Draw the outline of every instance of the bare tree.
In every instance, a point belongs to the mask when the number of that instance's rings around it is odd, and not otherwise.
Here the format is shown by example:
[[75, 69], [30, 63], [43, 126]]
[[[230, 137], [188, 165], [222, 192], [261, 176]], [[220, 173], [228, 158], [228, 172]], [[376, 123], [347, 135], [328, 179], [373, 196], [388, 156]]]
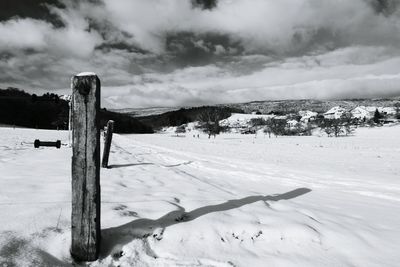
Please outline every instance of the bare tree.
[[266, 127], [264, 128], [264, 132], [268, 133], [270, 137], [270, 133], [273, 133], [276, 137], [279, 135], [284, 135], [286, 134], [287, 120], [282, 118], [283, 119], [279, 119], [274, 118], [266, 120]]
[[259, 126], [263, 126], [267, 124], [267, 120], [263, 118], [252, 118], [250, 121], [251, 125], [255, 127]]
[[176, 127], [175, 133], [177, 134], [177, 137], [179, 133], [186, 133], [185, 125], [181, 125], [181, 126]]
[[211, 108], [213, 109], [208, 109], [201, 113], [198, 118], [201, 124], [201, 128], [208, 134], [208, 138], [209, 138], [213, 135], [215, 139], [216, 135], [220, 133], [221, 129], [219, 122], [223, 117], [223, 114], [219, 109], [215, 108]]
[[344, 114], [344, 115], [337, 119], [324, 119], [321, 121], [319, 126], [326, 132], [329, 137], [333, 134], [336, 138], [343, 134], [348, 135], [354, 132], [354, 126], [355, 122], [353, 122], [353, 118], [348, 114]]
[[271, 138], [271, 135], [272, 131], [270, 127], [271, 126], [266, 125], [268, 126], [265, 126], [263, 132], [266, 134], [268, 134], [268, 137]]
[[395, 106], [395, 113], [396, 111], [395, 116], [396, 119], [400, 119], [400, 103], [397, 103], [393, 106]]

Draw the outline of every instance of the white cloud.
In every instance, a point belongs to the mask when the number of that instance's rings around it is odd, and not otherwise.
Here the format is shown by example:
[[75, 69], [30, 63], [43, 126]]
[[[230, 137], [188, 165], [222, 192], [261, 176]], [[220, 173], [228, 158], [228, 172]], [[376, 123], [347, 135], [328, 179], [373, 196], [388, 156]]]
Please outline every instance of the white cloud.
[[69, 57], [73, 56], [82, 57], [89, 57], [97, 45], [101, 44], [102, 40], [101, 36], [96, 31], [88, 32], [88, 21], [73, 10], [64, 10], [52, 8], [53, 12], [60, 16], [66, 27], [56, 28], [48, 22], [38, 20], [29, 18], [16, 18], [4, 22], [0, 22], [0, 52], [10, 52], [16, 54], [21, 50], [32, 49], [36, 51], [46, 53], [50, 56], [59, 56]]
[[[67, 93], [70, 78], [73, 74], [84, 71], [93, 71], [99, 74], [103, 85], [104, 104], [109, 106], [128, 107], [195, 105], [270, 99], [304, 98], [315, 97], [326, 98], [383, 96], [399, 94], [400, 43], [400, 11], [395, 9], [385, 15], [375, 12], [370, 3], [375, 0], [220, 0], [218, 6], [210, 11], [193, 8], [190, 1], [176, 0], [102, 0], [101, 5], [86, 1], [72, 2], [64, 1], [66, 8], [49, 7], [51, 14], [58, 16], [65, 26], [57, 29], [49, 22], [26, 18], [14, 18], [0, 23], [0, 87], [16, 86], [25, 89], [64, 89]], [[210, 56], [196, 65], [190, 61], [192, 55], [183, 49], [176, 51], [168, 51], [166, 39], [175, 33], [176, 47], [191, 45]], [[178, 33], [192, 33], [186, 43]], [[152, 52], [142, 54], [134, 51], [138, 48]], [[186, 61], [182, 65], [178, 58], [183, 55]], [[203, 40], [211, 32], [209, 39]], [[112, 45], [121, 45], [117, 49]]]
[[9, 21], [0, 22], [0, 51], [6, 51], [18, 49], [36, 49], [40, 50], [45, 48], [47, 46], [46, 37], [46, 32], [50, 32], [53, 28], [47, 23], [42, 21], [31, 19], [17, 19]]
[[400, 40], [399, 11], [388, 18], [376, 13], [368, 2], [364, 0], [319, 0], [300, 0], [296, 1], [288, 0], [220, 0], [217, 8], [210, 11], [202, 11], [191, 7], [190, 1], [172, 0], [104, 0], [105, 6], [104, 19], [108, 20], [122, 30], [128, 32], [133, 36], [129, 41], [159, 54], [164, 51], [166, 35], [172, 32], [187, 31], [199, 33], [212, 32], [228, 34], [242, 43], [246, 50], [250, 52], [259, 51], [273, 51], [277, 53], [286, 53], [304, 49], [311, 45], [335, 43], [334, 46], [346, 44], [387, 44], [396, 45]]
[[[200, 67], [191, 67], [179, 70], [169, 74], [159, 74], [153, 73], [134, 77], [134, 83], [120, 87], [106, 87], [104, 95], [104, 104], [114, 107], [127, 107], [131, 106], [144, 107], [152, 103], [157, 106], [168, 106], [196, 104], [200, 105], [208, 103], [225, 103], [272, 99], [334, 98], [347, 97], [371, 97], [400, 95], [400, 72], [396, 66], [400, 66], [400, 56], [392, 57], [386, 55], [394, 52], [377, 52], [368, 63], [364, 61], [372, 52], [372, 47], [352, 47], [319, 55], [290, 58], [285, 60], [266, 63], [262, 70], [249, 74], [239, 76], [227, 69], [211, 65]], [[354, 63], [349, 65], [349, 57]]]

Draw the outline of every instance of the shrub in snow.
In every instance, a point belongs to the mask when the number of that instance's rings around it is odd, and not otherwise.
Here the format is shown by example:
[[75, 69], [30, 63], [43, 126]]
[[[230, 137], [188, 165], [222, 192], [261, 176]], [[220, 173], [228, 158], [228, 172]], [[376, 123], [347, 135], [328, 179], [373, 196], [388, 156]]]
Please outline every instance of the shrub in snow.
[[206, 110], [199, 115], [200, 128], [203, 129], [204, 132], [208, 134], [208, 138], [210, 138], [212, 134], [214, 137], [222, 131], [222, 127], [220, 126], [219, 121], [223, 119], [224, 115], [222, 111], [216, 108], [212, 109]]
[[373, 121], [377, 124], [379, 124], [381, 119], [384, 117], [379, 111], [380, 110], [376, 109], [374, 114]]
[[400, 120], [400, 103], [396, 103], [395, 106], [395, 118], [399, 120]]
[[352, 118], [345, 115], [343, 115], [338, 119], [324, 119], [319, 121], [319, 125], [324, 132], [329, 136], [333, 135], [336, 137], [338, 137], [342, 135], [348, 135], [352, 133], [353, 133], [355, 127], [354, 120], [352, 120]]
[[176, 127], [175, 133], [177, 134], [177, 137], [179, 133], [186, 133], [186, 130], [185, 125], [181, 125], [181, 126]]

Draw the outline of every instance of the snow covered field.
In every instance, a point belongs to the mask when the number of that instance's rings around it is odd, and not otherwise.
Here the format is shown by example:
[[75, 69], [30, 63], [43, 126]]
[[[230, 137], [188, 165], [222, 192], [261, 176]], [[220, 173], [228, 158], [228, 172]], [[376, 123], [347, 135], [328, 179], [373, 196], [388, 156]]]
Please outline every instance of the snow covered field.
[[[189, 133], [184, 137], [177, 137], [170, 134], [139, 135], [114, 135], [110, 159], [111, 169], [101, 169], [102, 202], [102, 242], [101, 259], [89, 266], [399, 266], [400, 255], [400, 126], [370, 129], [358, 129], [355, 136], [338, 138], [316, 137], [269, 137], [251, 135], [223, 134], [214, 139], [207, 139], [205, 135], [195, 138]], [[70, 266], [72, 261], [69, 255], [70, 235], [70, 182], [71, 147], [33, 149], [33, 139], [52, 140], [60, 139], [67, 143], [69, 133], [60, 131], [0, 128], [0, 266]]]

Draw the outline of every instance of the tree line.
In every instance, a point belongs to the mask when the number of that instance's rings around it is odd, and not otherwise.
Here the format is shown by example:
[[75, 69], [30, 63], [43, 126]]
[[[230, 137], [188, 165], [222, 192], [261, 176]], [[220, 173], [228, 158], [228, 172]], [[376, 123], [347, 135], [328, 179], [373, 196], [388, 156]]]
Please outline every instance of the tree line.
[[[0, 123], [15, 126], [40, 129], [53, 129], [64, 130], [68, 129], [69, 117], [69, 102], [60, 98], [57, 94], [51, 93], [46, 93], [40, 96], [35, 94], [30, 94], [22, 90], [15, 88], [10, 88], [6, 89], [0, 89]], [[108, 120], [115, 120], [115, 128], [114, 132], [119, 133], [154, 133], [152, 127], [147, 125], [128, 115], [102, 109], [100, 112], [100, 127], [104, 127]]]

